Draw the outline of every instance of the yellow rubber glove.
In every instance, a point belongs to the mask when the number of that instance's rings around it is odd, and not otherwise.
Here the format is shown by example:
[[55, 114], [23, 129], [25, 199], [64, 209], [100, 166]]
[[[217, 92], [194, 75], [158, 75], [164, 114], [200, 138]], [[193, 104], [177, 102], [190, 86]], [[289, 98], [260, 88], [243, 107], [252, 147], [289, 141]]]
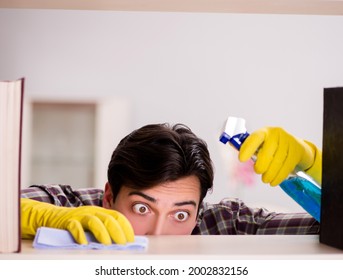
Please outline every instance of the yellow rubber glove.
[[134, 241], [134, 232], [130, 223], [125, 216], [115, 210], [111, 210], [96, 206], [81, 206], [76, 208], [62, 207], [57, 206], [47, 203], [41, 202], [26, 198], [21, 198], [21, 214], [22, 239], [33, 239], [38, 228], [42, 226], [68, 230], [79, 244], [88, 244], [85, 234], [85, 230], [92, 232], [95, 238], [101, 243], [108, 245], [113, 241], [118, 244], [123, 244]]
[[256, 161], [254, 166], [255, 172], [262, 175], [262, 181], [273, 186], [279, 185], [282, 181], [288, 177], [291, 172], [295, 171], [303, 171], [313, 178], [317, 183], [321, 184], [321, 176], [322, 172], [321, 165], [322, 153], [315, 145], [307, 141], [294, 137], [283, 129], [278, 127], [265, 127], [250, 134], [240, 148], [239, 156], [239, 160], [243, 162], [247, 161], [254, 155], [256, 155]]

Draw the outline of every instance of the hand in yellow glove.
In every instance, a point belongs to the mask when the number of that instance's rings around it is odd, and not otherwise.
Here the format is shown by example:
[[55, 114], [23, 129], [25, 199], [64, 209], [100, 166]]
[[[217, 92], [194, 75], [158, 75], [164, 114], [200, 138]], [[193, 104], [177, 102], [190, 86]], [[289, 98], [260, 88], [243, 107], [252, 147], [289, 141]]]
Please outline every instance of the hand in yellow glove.
[[281, 128], [277, 127], [266, 127], [252, 133], [249, 136], [241, 146], [239, 154], [239, 160], [243, 162], [247, 161], [254, 155], [256, 155], [256, 161], [254, 166], [255, 172], [262, 175], [262, 181], [273, 186], [279, 185], [282, 181], [288, 177], [291, 172], [295, 171], [304, 171], [320, 184], [321, 184], [321, 151], [313, 144], [307, 141], [296, 138]]
[[85, 230], [92, 232], [95, 238], [101, 243], [108, 245], [113, 241], [118, 244], [123, 244], [134, 241], [134, 232], [130, 223], [125, 216], [115, 210], [111, 210], [96, 206], [81, 206], [76, 208], [62, 207], [57, 206], [42, 202], [40, 202], [26, 198], [21, 198], [21, 209], [22, 213], [21, 218], [22, 234], [22, 238], [27, 239], [33, 239], [39, 227], [49, 227], [68, 230], [79, 244], [88, 244], [85, 234]]

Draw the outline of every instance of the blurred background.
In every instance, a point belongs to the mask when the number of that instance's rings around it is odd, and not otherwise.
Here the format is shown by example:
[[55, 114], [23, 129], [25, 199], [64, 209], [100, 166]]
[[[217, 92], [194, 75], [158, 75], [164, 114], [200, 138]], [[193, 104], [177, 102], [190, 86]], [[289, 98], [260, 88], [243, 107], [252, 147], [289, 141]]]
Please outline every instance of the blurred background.
[[263, 207], [277, 211], [302, 211], [300, 207], [278, 188], [272, 188], [262, 183], [259, 176], [254, 174], [251, 163], [243, 164], [238, 162], [236, 151], [218, 141], [223, 124], [229, 115], [245, 118], [250, 132], [265, 126], [280, 126], [299, 137], [307, 139], [320, 146], [322, 142], [323, 88], [343, 86], [343, 18], [338, 16], [238, 14], [210, 13], [193, 13], [43, 10], [0, 9], [0, 80], [7, 80], [25, 77], [25, 96], [22, 176], [22, 187], [37, 184], [59, 183], [68, 184], [76, 188], [98, 187], [103, 188], [106, 182], [106, 169], [112, 152], [121, 138], [133, 130], [149, 123], [184, 123], [207, 142], [215, 167], [215, 179], [213, 191], [206, 199], [211, 202], [216, 202], [225, 197], [239, 197], [250, 206]]

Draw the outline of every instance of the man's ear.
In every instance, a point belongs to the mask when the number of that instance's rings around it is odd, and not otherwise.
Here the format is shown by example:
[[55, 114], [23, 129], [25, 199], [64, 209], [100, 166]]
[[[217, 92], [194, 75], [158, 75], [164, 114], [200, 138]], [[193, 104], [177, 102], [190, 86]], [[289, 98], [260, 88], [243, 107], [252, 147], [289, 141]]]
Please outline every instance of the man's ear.
[[104, 192], [102, 204], [104, 208], [111, 209], [112, 209], [113, 203], [113, 196], [110, 184], [107, 182], [105, 186], [105, 190]]

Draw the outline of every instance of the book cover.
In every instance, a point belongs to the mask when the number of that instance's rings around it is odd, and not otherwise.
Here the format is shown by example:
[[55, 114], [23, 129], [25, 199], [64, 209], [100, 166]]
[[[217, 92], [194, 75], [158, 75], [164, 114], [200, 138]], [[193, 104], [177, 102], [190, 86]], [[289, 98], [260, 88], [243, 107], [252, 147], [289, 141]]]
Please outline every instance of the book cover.
[[338, 87], [334, 88], [324, 88], [324, 95], [323, 129], [322, 172], [322, 186], [321, 209], [321, 219], [320, 242], [327, 245], [341, 249], [343, 249], [343, 225], [342, 221], [343, 213], [343, 174], [342, 170], [343, 166], [343, 112], [342, 108], [343, 100], [343, 87]]
[[11, 253], [20, 252], [21, 246], [20, 215], [21, 161], [21, 148], [22, 126], [23, 105], [24, 85], [24, 78], [13, 81], [0, 81], [0, 194], [0, 253]]

